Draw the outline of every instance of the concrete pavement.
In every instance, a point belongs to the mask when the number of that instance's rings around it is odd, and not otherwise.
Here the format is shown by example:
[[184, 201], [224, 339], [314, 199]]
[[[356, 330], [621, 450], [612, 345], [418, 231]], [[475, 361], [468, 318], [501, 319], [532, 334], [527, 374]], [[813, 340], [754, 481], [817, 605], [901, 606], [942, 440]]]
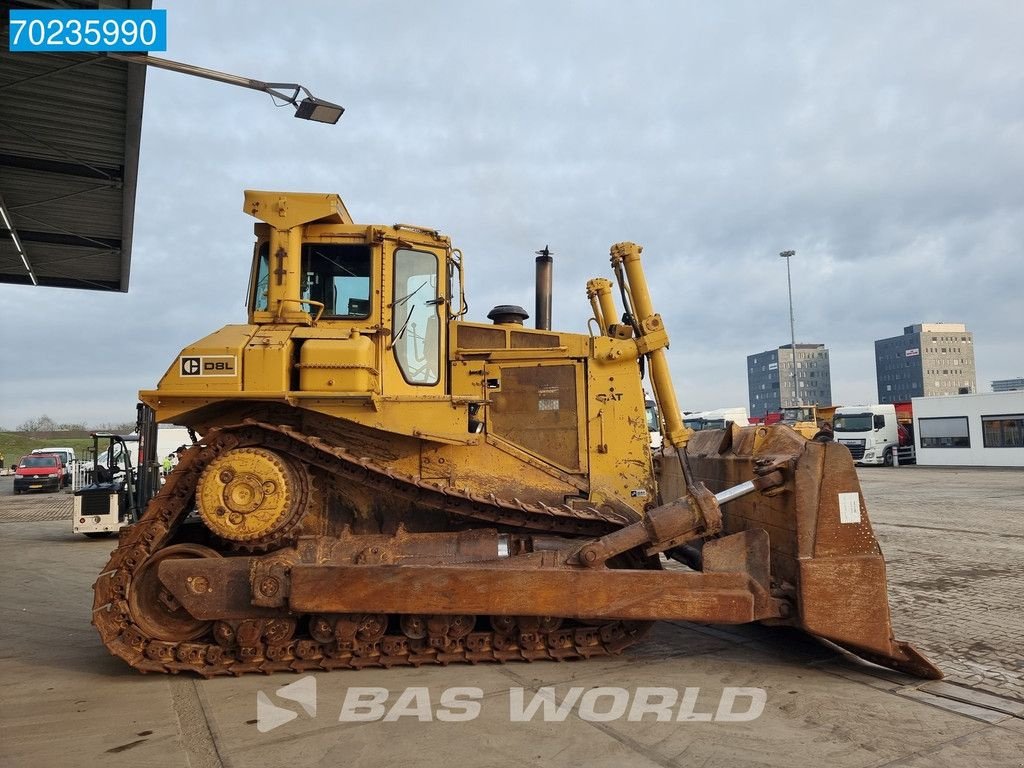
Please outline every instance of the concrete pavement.
[[[650, 638], [621, 657], [585, 662], [465, 666], [214, 679], [138, 675], [107, 654], [89, 623], [92, 584], [113, 543], [72, 536], [69, 520], [36, 520], [0, 488], [0, 560], [7, 570], [0, 582], [0, 692], [0, 766], [298, 766], [309, 765], [784, 766], [1024, 766], [1024, 698], [1017, 695], [1020, 655], [1012, 617], [1020, 615], [1020, 592], [1011, 576], [1024, 543], [1024, 515], [1017, 514], [1019, 473], [959, 475], [952, 470], [862, 470], [868, 506], [889, 561], [894, 620], [899, 638], [915, 642], [952, 673], [950, 682], [925, 683], [852, 661], [799, 633], [757, 626], [724, 628], [679, 624], [659, 624]], [[578, 699], [561, 722], [514, 722], [509, 714], [518, 696], [528, 701], [550, 686], [558, 703], [594, 690], [592, 711]], [[338, 720], [357, 688], [385, 688], [384, 712], [394, 710], [406, 689], [420, 689], [395, 722]], [[601, 721], [601, 713], [614, 711], [621, 688], [632, 705], [641, 690], [657, 688], [693, 705], [670, 707], [671, 722], [657, 721], [655, 712], [631, 722], [628, 706], [621, 716]], [[724, 692], [731, 687], [764, 691], [762, 715], [748, 722], [713, 721]], [[441, 722], [444, 690], [455, 686], [479, 690], [479, 716], [466, 722]], [[263, 734], [257, 727], [257, 696], [261, 691], [272, 705], [295, 713], [295, 718]], [[316, 715], [276, 692], [307, 677], [316, 681]], [[951, 664], [958, 659], [980, 659], [981, 678], [973, 683]], [[34, 502], [58, 515], [57, 494]], [[989, 595], [986, 609], [973, 602], [978, 594]], [[698, 719], [676, 721], [680, 709]], [[981, 641], [995, 650], [971, 648]]]
[[876, 535], [886, 556], [894, 627], [898, 637], [911, 640], [924, 652], [938, 662], [950, 681], [1024, 701], [1024, 469], [902, 467], [897, 469], [865, 468], [858, 471]]

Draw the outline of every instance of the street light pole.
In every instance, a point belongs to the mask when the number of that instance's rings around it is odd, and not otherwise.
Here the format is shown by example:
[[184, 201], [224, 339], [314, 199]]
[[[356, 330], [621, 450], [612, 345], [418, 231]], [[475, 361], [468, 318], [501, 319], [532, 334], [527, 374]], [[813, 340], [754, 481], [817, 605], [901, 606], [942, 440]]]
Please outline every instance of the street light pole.
[[[264, 92], [293, 106], [296, 110], [295, 117], [302, 119], [331, 124], [336, 124], [345, 110], [339, 105], [314, 97], [306, 87], [296, 83], [270, 83], [246, 77], [209, 69], [194, 65], [137, 53], [107, 52], [106, 57], [127, 62], [132, 64], [159, 68], [250, 89]], [[299, 101], [300, 94], [306, 97]]]
[[795, 255], [795, 251], [791, 250], [781, 251], [779, 255], [786, 260], [787, 270], [787, 281], [789, 300], [789, 313], [791, 332], [792, 368], [794, 394], [793, 392], [794, 405], [801, 405], [801, 400], [798, 389], [796, 353], [795, 340], [795, 332], [793, 308], [790, 263], [790, 259]]

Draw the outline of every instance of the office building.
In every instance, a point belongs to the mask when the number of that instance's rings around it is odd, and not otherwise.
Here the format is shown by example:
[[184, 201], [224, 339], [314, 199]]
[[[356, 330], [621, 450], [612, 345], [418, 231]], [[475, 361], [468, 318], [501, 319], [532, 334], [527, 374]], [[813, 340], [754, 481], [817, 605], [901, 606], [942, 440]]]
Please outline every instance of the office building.
[[977, 392], [973, 337], [964, 324], [954, 323], [932, 323], [906, 326], [902, 335], [875, 341], [876, 380], [879, 403], [905, 402], [917, 397], [965, 394]]
[[832, 405], [829, 352], [824, 344], [801, 344], [796, 345], [796, 365], [798, 393], [794, 393], [793, 360], [793, 346], [788, 344], [747, 357], [749, 415], [761, 417], [780, 411], [782, 407], [797, 405]]
[[914, 398], [912, 402], [917, 465], [923, 465], [1024, 467], [1024, 391], [998, 392], [944, 397]]
[[1024, 378], [1011, 378], [1013, 379], [993, 380], [991, 384], [992, 390], [994, 392], [1000, 392], [1019, 391], [1024, 390]]

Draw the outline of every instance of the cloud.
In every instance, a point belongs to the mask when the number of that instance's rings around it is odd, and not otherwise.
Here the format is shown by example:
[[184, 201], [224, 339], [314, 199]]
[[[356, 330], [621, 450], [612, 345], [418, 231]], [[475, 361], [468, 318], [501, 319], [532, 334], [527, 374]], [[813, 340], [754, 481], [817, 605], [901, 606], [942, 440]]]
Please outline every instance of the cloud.
[[[916, 322], [966, 322], [975, 335], [979, 384], [1024, 373], [1021, 244], [1024, 240], [1024, 52], [1024, 9], [1013, 3], [901, 5], [870, 3], [845, 8], [805, 3], [607, 3], [303, 4], [177, 2], [169, 5], [169, 57], [269, 81], [294, 79], [349, 110], [336, 127], [297, 122], [262, 95], [161, 71], [149, 71], [130, 294], [121, 296], [6, 287], [0, 292], [0, 324], [6, 338], [0, 423], [8, 426], [45, 411], [58, 420], [120, 420], [133, 412], [136, 389], [152, 387], [181, 347], [228, 322], [243, 322], [253, 223], [240, 211], [243, 188], [339, 191], [358, 222], [414, 222], [443, 229], [466, 253], [471, 318], [482, 319], [495, 303], [521, 303], [532, 313], [533, 252], [548, 243], [556, 253], [555, 326], [586, 332], [585, 279], [608, 274], [608, 247], [621, 239], [642, 242], [656, 308], [666, 319], [673, 341], [669, 355], [684, 408], [701, 409], [746, 404], [745, 356], [789, 341], [786, 281], [779, 250], [794, 248], [793, 287], [798, 341], [823, 342], [830, 347], [835, 402], [874, 400], [873, 342]], [[14, 330], [30, 320], [61, 335], [61, 353], [41, 350]]]

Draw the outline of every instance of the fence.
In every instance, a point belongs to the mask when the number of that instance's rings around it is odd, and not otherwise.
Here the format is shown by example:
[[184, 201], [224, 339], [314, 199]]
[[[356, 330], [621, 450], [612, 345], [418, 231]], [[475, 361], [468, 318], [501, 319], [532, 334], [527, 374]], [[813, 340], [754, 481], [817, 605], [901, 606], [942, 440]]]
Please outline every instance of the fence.
[[74, 492], [91, 483], [93, 471], [91, 465], [79, 460], [71, 463], [71, 477], [70, 492]]

